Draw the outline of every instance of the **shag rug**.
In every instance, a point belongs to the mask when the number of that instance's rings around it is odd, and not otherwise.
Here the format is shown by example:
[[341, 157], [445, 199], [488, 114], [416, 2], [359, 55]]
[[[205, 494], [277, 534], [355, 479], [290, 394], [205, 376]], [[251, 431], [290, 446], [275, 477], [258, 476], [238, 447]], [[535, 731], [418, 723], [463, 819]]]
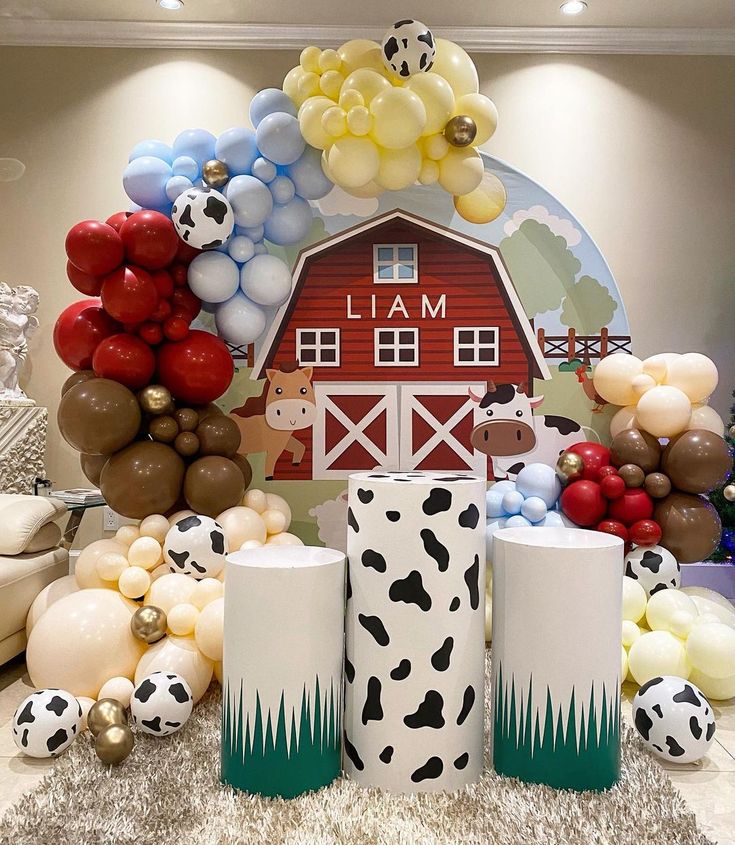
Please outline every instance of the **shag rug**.
[[[505, 845], [714, 845], [697, 828], [695, 817], [661, 769], [646, 752], [631, 727], [622, 728], [622, 778], [618, 785], [606, 793], [573, 793], [499, 777], [487, 769], [479, 783], [452, 794], [391, 795], [376, 789], [362, 789], [344, 778], [319, 791], [290, 801], [267, 799], [240, 793], [218, 783], [221, 693], [216, 683], [181, 731], [165, 739], [138, 735], [133, 753], [120, 767], [104, 769], [98, 761], [86, 732], [61, 758], [39, 786], [10, 809], [0, 822], [0, 843], [13, 845], [277, 845]], [[489, 696], [486, 692], [486, 730], [489, 723]]]

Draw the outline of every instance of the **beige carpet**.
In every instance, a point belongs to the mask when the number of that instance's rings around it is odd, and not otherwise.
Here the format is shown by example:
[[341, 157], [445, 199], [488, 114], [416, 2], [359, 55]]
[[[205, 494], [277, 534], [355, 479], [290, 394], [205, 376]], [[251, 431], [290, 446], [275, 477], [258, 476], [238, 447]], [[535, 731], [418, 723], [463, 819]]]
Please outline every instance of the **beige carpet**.
[[7, 812], [0, 825], [0, 843], [10, 845], [228, 845], [448, 845], [650, 845], [713, 845], [698, 829], [694, 816], [661, 770], [645, 752], [631, 729], [623, 730], [623, 778], [617, 787], [605, 794], [557, 792], [545, 787], [523, 785], [487, 772], [480, 783], [458, 793], [404, 797], [359, 788], [344, 779], [323, 790], [292, 801], [268, 800], [235, 792], [218, 784], [220, 691], [216, 684], [181, 731], [162, 740], [140, 735], [132, 756], [120, 767], [107, 771], [100, 766], [86, 734], [76, 742], [39, 786]]

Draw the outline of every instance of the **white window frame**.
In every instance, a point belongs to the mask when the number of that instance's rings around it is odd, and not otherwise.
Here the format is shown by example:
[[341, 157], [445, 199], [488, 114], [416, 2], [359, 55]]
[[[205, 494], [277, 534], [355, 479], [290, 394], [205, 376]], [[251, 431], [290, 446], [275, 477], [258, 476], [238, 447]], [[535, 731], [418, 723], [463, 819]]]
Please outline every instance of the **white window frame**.
[[[454, 328], [454, 365], [458, 367], [497, 367], [500, 363], [500, 328], [496, 326], [459, 326]], [[481, 347], [494, 349], [494, 357], [490, 362], [477, 359], [470, 361], [460, 360], [460, 350], [471, 349], [477, 352]], [[492, 345], [479, 343], [479, 332], [493, 331], [495, 339]], [[473, 332], [473, 342], [460, 342], [460, 332]]]
[[[324, 367], [339, 367], [341, 355], [341, 334], [339, 328], [298, 328], [296, 331], [296, 353], [300, 364], [305, 366]], [[321, 353], [326, 348], [336, 350], [335, 361], [323, 361]], [[321, 341], [321, 334], [327, 332], [335, 333], [335, 344], [323, 344]], [[312, 361], [306, 361], [302, 360], [302, 351], [305, 349], [314, 350], [316, 354], [316, 360]], [[315, 334], [315, 343], [304, 343], [302, 340], [302, 334], [307, 332]]]
[[[398, 328], [388, 327], [374, 328], [374, 365], [377, 367], [418, 367], [420, 364], [420, 333], [418, 327], [403, 327]], [[415, 360], [411, 362], [398, 361], [398, 353], [401, 348], [408, 348], [408, 344], [401, 344], [398, 338], [400, 332], [412, 332], [414, 340], [410, 347], [415, 349]], [[391, 362], [381, 361], [379, 353], [383, 349], [389, 348], [395, 350], [397, 359]], [[379, 333], [388, 331], [394, 333], [394, 340], [391, 344], [383, 343], [379, 340]]]
[[[418, 284], [419, 280], [418, 261], [418, 244], [414, 243], [386, 244], [373, 244], [373, 282], [376, 284]], [[398, 266], [406, 262], [401, 262], [398, 257], [399, 249], [403, 248], [409, 248], [413, 250], [413, 266], [414, 270], [412, 278], [398, 278]], [[391, 279], [379, 278], [379, 269], [392, 265], [393, 273]], [[379, 249], [392, 249], [392, 257], [391, 261], [379, 259]]]

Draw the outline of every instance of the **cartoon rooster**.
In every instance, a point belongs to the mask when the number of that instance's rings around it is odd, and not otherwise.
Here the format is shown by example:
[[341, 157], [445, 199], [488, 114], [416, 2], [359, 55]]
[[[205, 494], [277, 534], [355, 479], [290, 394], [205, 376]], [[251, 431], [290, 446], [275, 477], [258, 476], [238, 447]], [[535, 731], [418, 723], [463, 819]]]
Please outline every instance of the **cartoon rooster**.
[[588, 377], [587, 372], [589, 365], [583, 363], [575, 371], [578, 380], [582, 385], [584, 392], [589, 399], [595, 403], [592, 413], [600, 413], [602, 409], [608, 402], [599, 395], [596, 391], [592, 380]]

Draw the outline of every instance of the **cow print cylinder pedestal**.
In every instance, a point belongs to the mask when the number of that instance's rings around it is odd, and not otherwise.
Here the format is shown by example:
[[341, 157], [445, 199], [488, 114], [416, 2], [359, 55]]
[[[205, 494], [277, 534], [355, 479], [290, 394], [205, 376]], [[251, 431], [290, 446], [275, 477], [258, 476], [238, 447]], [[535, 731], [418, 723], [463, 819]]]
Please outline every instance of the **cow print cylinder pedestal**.
[[398, 793], [453, 790], [478, 780], [483, 766], [484, 633], [485, 561], [483, 525], [485, 482], [475, 476], [440, 472], [376, 472], [351, 475], [349, 483], [348, 536], [348, 575], [346, 627], [344, 768], [362, 786], [376, 786]]

